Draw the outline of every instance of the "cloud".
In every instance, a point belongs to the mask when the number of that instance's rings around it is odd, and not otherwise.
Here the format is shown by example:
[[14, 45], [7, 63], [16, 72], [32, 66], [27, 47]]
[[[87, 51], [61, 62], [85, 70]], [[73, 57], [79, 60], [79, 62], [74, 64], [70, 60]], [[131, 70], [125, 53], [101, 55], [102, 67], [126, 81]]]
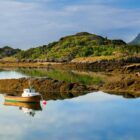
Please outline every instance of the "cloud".
[[[135, 8], [133, 9], [119, 7], [115, 7], [112, 0], [109, 0], [105, 2], [101, 1], [103, 0], [95, 1], [88, 0], [85, 2], [82, 0], [77, 0], [77, 2], [69, 2], [66, 0], [60, 0], [59, 3], [54, 0], [40, 0], [42, 1], [36, 0], [21, 0], [23, 1], [15, 0], [1, 0], [0, 3], [0, 46], [9, 45], [15, 47], [19, 47], [23, 49], [40, 45], [46, 44], [49, 42], [57, 40], [61, 37], [69, 34], [73, 34], [77, 32], [83, 31], [87, 31], [109, 37], [114, 38], [121, 38], [127, 41], [131, 39], [139, 32], [138, 30], [140, 27], [140, 10]], [[120, 0], [116, 0], [117, 3]]]
[[[139, 108], [135, 107], [139, 104], [139, 99], [131, 100], [124, 99], [120, 97], [113, 95], [107, 95], [101, 92], [91, 93], [80, 97], [67, 100], [59, 101], [49, 101], [45, 109], [44, 107], [42, 112], [36, 112], [35, 118], [31, 118], [19, 110], [18, 107], [11, 107], [0, 105], [1, 109], [0, 114], [1, 118], [0, 119], [0, 139], [8, 139], [8, 138], [16, 140], [23, 140], [28, 139], [33, 140], [44, 139], [48, 138], [49, 140], [62, 139], [66, 139], [70, 140], [71, 139], [78, 140], [89, 139], [87, 140], [94, 139], [111, 139], [115, 140], [122, 139], [137, 139], [140, 137], [139, 130], [139, 125], [138, 120], [140, 112]], [[2, 95], [0, 95], [0, 100], [2, 104]]]

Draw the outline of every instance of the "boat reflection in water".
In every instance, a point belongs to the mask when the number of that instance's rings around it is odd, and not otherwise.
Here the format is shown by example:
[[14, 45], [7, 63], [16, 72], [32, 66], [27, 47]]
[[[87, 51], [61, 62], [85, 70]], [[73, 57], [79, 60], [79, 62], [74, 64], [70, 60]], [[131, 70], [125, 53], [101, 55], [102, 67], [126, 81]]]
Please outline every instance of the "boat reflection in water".
[[[24, 89], [24, 90], [21, 96], [5, 95], [5, 100], [4, 105], [11, 106], [16, 106], [25, 113], [31, 115], [29, 116], [34, 116], [36, 111], [38, 111], [42, 110], [40, 103], [40, 102], [42, 98], [41, 99], [41, 94], [40, 94], [37, 92], [35, 92], [35, 89], [31, 88], [27, 89]], [[44, 100], [42, 103], [44, 104]]]
[[17, 102], [15, 102], [5, 101], [4, 104], [6, 106], [12, 106], [19, 107], [19, 110], [22, 110], [24, 113], [29, 115], [30, 116], [34, 117], [37, 111], [42, 111], [42, 108], [40, 102], [32, 103]]

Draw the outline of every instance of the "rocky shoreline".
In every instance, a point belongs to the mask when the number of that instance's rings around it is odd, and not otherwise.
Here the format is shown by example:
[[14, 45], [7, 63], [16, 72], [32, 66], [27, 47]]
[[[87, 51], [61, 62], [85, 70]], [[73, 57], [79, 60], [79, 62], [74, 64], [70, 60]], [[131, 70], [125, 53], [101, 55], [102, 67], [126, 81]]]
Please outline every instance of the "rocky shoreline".
[[[47, 78], [35, 79], [33, 80], [33, 84], [37, 90], [38, 91], [42, 94], [45, 99], [61, 99], [70, 98], [81, 95], [91, 92], [98, 91], [103, 91], [112, 94], [121, 95], [127, 98], [128, 97], [135, 98], [140, 96], [140, 76], [136, 73], [140, 71], [140, 59], [136, 57], [134, 58], [135, 57], [131, 58], [128, 58], [124, 60], [102, 60], [88, 63], [80, 62], [67, 62], [63, 63], [49, 62], [0, 62], [0, 65], [1, 69], [7, 68], [11, 69], [12, 68], [34, 68], [55, 69], [59, 69], [78, 70], [82, 70], [96, 72], [102, 72], [102, 71], [109, 75], [109, 74], [113, 74], [112, 78], [113, 77], [117, 77], [112, 80], [110, 77], [102, 83], [100, 83], [97, 85], [87, 85], [76, 83], [70, 83], [63, 81], [56, 80]], [[0, 92], [4, 93], [6, 92], [11, 93], [9, 92], [20, 94], [23, 89], [28, 87], [28, 83], [29, 79], [23, 78], [21, 79], [10, 79], [0, 80]], [[6, 84], [9, 87], [5, 87]]]
[[88, 86], [76, 83], [69, 83], [62, 81], [55, 80], [48, 78], [35, 78], [31, 79], [27, 78], [21, 78], [19, 79], [8, 79], [0, 80], [0, 91], [1, 93], [5, 93], [14, 95], [18, 95], [20, 96], [25, 88], [29, 88], [29, 83], [30, 81], [32, 86], [33, 84], [33, 88], [34, 88], [42, 95], [43, 99], [50, 100], [63, 99], [68, 98], [72, 98], [78, 96], [83, 95], [89, 92], [97, 90], [92, 88], [93, 89], [88, 88]]
[[50, 79], [51, 78], [35, 78], [31, 79], [27, 78], [22, 78], [18, 79], [8, 79], [0, 80], [0, 92], [2, 93], [6, 93], [16, 95], [21, 95], [23, 89], [28, 88], [29, 88], [29, 81], [30, 81], [35, 89], [39, 92], [40, 92], [44, 100], [54, 100], [71, 98], [87, 94], [88, 93], [99, 91], [102, 91], [107, 93], [116, 95], [120, 95], [126, 98], [135, 98], [140, 97], [140, 80], [139, 78], [135, 79], [129, 79], [125, 78], [114, 82], [106, 82], [101, 85], [87, 85], [76, 83], [70, 83], [62, 81]]
[[120, 71], [131, 72], [135, 71], [140, 71], [140, 57], [129, 57], [118, 60], [113, 59], [111, 60], [99, 60], [87, 62], [86, 61], [76, 62], [78, 61], [66, 62], [57, 62], [37, 61], [39, 62], [33, 61], [27, 61], [29, 60], [23, 61], [19, 61], [15, 62], [9, 61], [0, 61], [0, 67], [11, 67], [9, 68], [16, 67], [20, 67], [27, 68], [25, 67], [36, 68], [53, 68], [70, 69], [82, 70], [97, 71], [103, 71], [108, 72], [117, 70]]

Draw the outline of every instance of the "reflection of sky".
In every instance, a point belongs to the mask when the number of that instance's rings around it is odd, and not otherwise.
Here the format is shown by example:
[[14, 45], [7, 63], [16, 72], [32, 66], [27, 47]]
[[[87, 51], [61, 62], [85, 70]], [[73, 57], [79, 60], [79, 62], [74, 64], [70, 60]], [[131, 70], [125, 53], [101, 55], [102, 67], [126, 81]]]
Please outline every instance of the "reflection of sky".
[[[106, 94], [99, 92], [98, 93], [94, 93], [72, 99], [61, 101], [49, 101], [47, 105], [43, 110], [43, 112], [38, 112], [34, 118], [28, 116], [22, 112], [16, 107], [8, 107], [1, 105], [0, 118], [0, 139], [8, 139], [8, 138], [16, 140], [28, 139], [33, 140], [43, 139], [54, 140], [64, 139], [73, 140], [94, 140], [92, 139], [99, 140], [121, 140], [128, 139], [126, 140], [139, 139], [140, 137], [139, 131], [140, 129], [139, 119], [140, 117], [140, 112], [139, 108], [140, 104], [139, 99], [128, 100], [121, 97]], [[3, 99], [1, 97], [1, 104]]]
[[18, 72], [14, 71], [1, 71], [0, 74], [0, 79], [10, 79], [14, 78], [15, 79], [24, 77], [28, 77], [27, 76]]

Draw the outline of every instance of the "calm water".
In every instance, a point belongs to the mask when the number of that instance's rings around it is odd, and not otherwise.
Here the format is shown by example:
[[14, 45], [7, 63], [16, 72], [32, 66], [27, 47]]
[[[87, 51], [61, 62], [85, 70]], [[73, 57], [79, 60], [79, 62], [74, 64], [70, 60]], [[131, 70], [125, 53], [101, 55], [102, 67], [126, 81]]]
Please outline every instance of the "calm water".
[[[72, 140], [126, 140], [124, 139], [131, 140], [140, 140], [140, 125], [139, 121], [140, 115], [140, 108], [139, 110], [140, 102], [140, 98], [134, 99], [125, 99], [120, 96], [116, 96], [107, 94], [100, 92], [95, 93], [89, 93], [89, 94], [71, 99], [51, 101], [51, 100], [47, 102], [47, 105], [43, 106], [41, 102], [42, 110], [35, 111], [33, 115], [26, 112], [25, 108], [19, 109], [19, 107], [3, 105], [4, 101], [3, 95], [0, 95], [0, 109], [1, 107], [0, 116], [0, 140], [8, 140], [6, 139], [15, 140], [23, 140], [27, 139], [34, 140], [44, 139], [53, 140], [65, 140], [63, 139]], [[16, 78], [22, 77], [26, 76], [20, 73], [16, 72], [9, 71], [11, 72], [6, 72], [0, 73], [0, 78], [13, 78], [13, 72]]]
[[16, 79], [24, 77], [28, 77], [28, 76], [19, 72], [15, 71], [0, 71], [0, 79], [11, 79], [15, 78]]

